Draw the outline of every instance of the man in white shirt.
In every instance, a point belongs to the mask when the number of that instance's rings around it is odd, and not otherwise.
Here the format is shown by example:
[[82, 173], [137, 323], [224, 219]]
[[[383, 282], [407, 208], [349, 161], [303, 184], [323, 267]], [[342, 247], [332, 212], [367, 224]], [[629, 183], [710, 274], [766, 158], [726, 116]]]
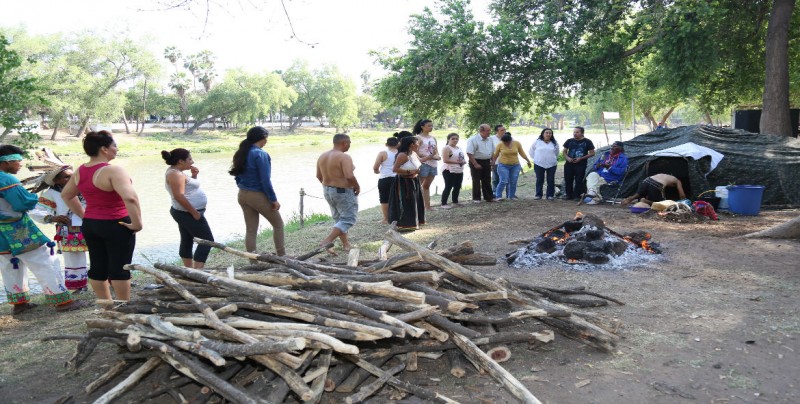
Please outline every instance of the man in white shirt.
[[485, 201], [493, 203], [494, 193], [491, 187], [491, 159], [495, 145], [492, 139], [490, 139], [491, 129], [488, 124], [481, 124], [479, 128], [478, 136], [473, 136], [468, 140], [466, 150], [469, 162], [472, 179], [472, 197], [473, 203], [477, 203], [481, 202], [481, 193]]

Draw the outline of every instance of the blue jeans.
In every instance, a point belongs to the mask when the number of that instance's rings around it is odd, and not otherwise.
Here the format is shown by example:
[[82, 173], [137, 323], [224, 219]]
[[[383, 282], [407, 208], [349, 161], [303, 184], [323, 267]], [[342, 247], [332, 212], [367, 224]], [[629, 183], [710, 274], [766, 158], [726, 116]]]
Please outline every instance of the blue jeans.
[[534, 170], [536, 175], [535, 194], [536, 197], [543, 197], [543, 184], [546, 176], [547, 185], [546, 192], [546, 197], [554, 197], [554, 191], [555, 185], [554, 181], [557, 165], [549, 168], [544, 168], [538, 165], [534, 165]]
[[497, 164], [497, 170], [499, 178], [499, 182], [495, 190], [495, 198], [502, 198], [502, 191], [507, 188], [507, 198], [515, 198], [518, 177], [521, 171], [521, 165], [519, 164], [510, 165], [502, 164]]

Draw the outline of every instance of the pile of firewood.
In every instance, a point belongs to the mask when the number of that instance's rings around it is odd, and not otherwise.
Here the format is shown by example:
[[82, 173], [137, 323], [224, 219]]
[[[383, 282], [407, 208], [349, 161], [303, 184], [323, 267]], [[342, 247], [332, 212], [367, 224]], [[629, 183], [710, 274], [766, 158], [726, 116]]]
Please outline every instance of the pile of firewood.
[[408, 241], [395, 231], [389, 231], [380, 252], [384, 255], [393, 244], [408, 252], [359, 266], [356, 254], [351, 254], [347, 266], [241, 252], [206, 240], [195, 240], [251, 260], [251, 264], [236, 269], [198, 270], [163, 264], [128, 267], [153, 275], [163, 287], [138, 292], [135, 299], [125, 304], [108, 302], [97, 319], [87, 320], [88, 334], [55, 337], [80, 339], [76, 353], [69, 363], [74, 370], [84, 364], [99, 343], [111, 343], [120, 346], [118, 362], [85, 389], [90, 398], [105, 385], [114, 384], [94, 402], [111, 402], [147, 379], [148, 389], [138, 389], [137, 401], [168, 395], [178, 402], [205, 402], [214, 396], [235, 403], [282, 402], [291, 398], [304, 402], [319, 402], [326, 392], [346, 393], [336, 398], [350, 403], [363, 401], [386, 385], [394, 398], [409, 394], [435, 402], [456, 402], [447, 397], [400, 379], [397, 373], [417, 370], [418, 358], [449, 360], [452, 375], [462, 378], [470, 366], [491, 376], [523, 403], [539, 402], [529, 390], [498, 363], [510, 358], [509, 344], [552, 341], [554, 333], [541, 325], [605, 351], [612, 351], [618, 338], [614, 333], [618, 325], [593, 314], [559, 304], [563, 302], [585, 308], [619, 301], [580, 289], [553, 289], [485, 277], [454, 261], [487, 263], [485, 257], [474, 253], [469, 242], [439, 252]]

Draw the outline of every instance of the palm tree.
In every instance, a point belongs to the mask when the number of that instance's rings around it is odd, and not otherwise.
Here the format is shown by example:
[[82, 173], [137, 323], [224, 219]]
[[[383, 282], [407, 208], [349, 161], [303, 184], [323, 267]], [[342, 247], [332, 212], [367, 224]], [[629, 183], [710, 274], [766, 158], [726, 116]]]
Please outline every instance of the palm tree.
[[186, 93], [190, 86], [190, 79], [185, 72], [177, 72], [172, 74], [170, 78], [169, 87], [174, 90], [180, 99], [180, 106], [182, 127], [185, 127], [186, 120], [188, 119], [188, 105], [186, 97]]
[[177, 72], [177, 62], [181, 59], [182, 55], [181, 51], [175, 46], [167, 46], [164, 51], [164, 57], [172, 63], [175, 67]]

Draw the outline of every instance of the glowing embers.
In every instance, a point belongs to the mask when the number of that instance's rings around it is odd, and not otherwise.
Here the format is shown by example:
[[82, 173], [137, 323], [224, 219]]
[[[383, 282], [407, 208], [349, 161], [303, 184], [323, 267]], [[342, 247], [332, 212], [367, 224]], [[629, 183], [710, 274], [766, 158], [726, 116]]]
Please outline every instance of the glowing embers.
[[622, 235], [606, 227], [602, 219], [594, 215], [584, 215], [578, 211], [575, 218], [547, 231], [536, 238], [526, 246], [506, 255], [508, 264], [515, 267], [526, 267], [537, 266], [552, 262], [571, 264], [585, 264], [621, 267], [636, 265], [653, 260], [661, 251], [659, 245], [653, 242], [649, 233], [637, 231]]

